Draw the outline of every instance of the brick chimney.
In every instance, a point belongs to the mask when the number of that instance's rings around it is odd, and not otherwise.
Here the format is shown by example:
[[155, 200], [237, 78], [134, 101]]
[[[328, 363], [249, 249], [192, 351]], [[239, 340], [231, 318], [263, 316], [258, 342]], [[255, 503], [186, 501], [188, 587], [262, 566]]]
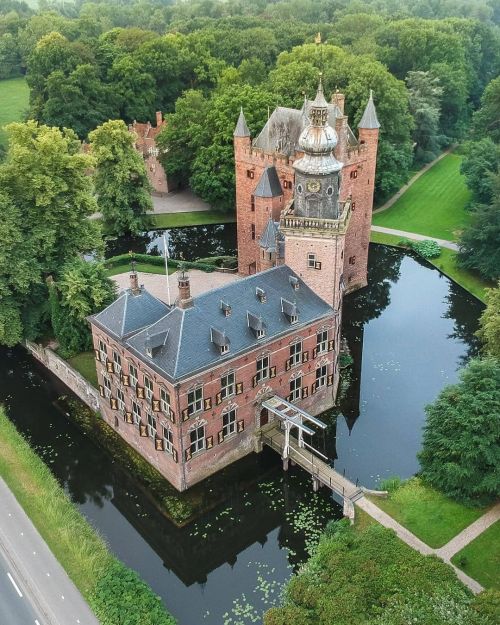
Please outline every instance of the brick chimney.
[[157, 111], [156, 114], [156, 127], [160, 127], [162, 124], [162, 113], [161, 111]]
[[136, 295], [141, 292], [140, 291], [137, 272], [134, 269], [130, 274], [129, 279], [130, 277], [130, 288], [131, 292], [135, 295]]
[[337, 89], [332, 95], [332, 104], [336, 104], [340, 111], [341, 111], [342, 115], [344, 115], [345, 95], [341, 93]]
[[179, 296], [177, 302], [177, 306], [182, 309], [186, 309], [193, 306], [193, 300], [191, 296], [190, 289], [190, 282], [188, 274], [186, 273], [184, 269], [181, 269], [178, 276], [178, 284]]

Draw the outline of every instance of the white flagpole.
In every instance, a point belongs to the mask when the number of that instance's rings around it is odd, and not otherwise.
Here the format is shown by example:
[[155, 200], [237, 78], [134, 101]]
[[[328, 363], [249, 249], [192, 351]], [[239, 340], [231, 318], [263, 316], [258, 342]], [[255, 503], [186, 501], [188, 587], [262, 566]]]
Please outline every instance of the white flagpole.
[[163, 233], [164, 252], [165, 268], [166, 272], [167, 284], [167, 293], [168, 305], [171, 306], [171, 301], [169, 281], [168, 261], [169, 255], [168, 246], [169, 242], [169, 238], [168, 231]]

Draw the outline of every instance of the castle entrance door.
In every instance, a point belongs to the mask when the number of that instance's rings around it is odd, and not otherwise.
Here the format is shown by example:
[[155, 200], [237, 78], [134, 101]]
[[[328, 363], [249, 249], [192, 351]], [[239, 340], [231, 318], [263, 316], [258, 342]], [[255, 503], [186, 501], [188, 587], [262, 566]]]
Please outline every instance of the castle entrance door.
[[261, 412], [260, 413], [260, 427], [262, 427], [268, 423], [269, 421], [269, 413], [267, 408], [262, 408]]

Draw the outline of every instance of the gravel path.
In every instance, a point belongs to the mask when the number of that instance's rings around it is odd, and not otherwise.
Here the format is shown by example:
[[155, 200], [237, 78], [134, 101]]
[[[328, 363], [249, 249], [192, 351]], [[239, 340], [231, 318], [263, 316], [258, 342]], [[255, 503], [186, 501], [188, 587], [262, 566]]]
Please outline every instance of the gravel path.
[[152, 214], [174, 213], [193, 212], [206, 211], [210, 210], [210, 206], [200, 198], [195, 195], [190, 189], [185, 189], [180, 191], [173, 191], [164, 196], [152, 196], [154, 209]]
[[379, 226], [371, 225], [371, 231], [383, 233], [403, 238], [420, 241], [425, 240], [430, 240], [434, 241], [442, 247], [444, 247], [458, 252], [458, 245], [452, 242], [424, 235], [388, 228]]

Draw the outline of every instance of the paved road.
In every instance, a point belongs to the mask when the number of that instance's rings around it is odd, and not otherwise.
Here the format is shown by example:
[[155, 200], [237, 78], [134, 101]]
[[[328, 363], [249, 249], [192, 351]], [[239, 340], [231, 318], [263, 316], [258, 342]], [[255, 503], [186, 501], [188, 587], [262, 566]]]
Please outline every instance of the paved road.
[[190, 189], [185, 189], [178, 191], [173, 191], [164, 196], [152, 196], [154, 209], [152, 214], [192, 212], [205, 211], [210, 210], [210, 206], [204, 201], [193, 193]]
[[[0, 478], [0, 578], [0, 625], [37, 625], [37, 620], [39, 625], [100, 625], [97, 620], [68, 576], [4, 482]], [[7, 573], [10, 573], [23, 596], [17, 595], [18, 603], [16, 599], [16, 591]], [[9, 619], [3, 616], [4, 610], [8, 616], [10, 610], [14, 616]]]
[[375, 232], [379, 232], [403, 238], [420, 241], [425, 240], [431, 240], [437, 242], [441, 246], [458, 252], [458, 245], [454, 243], [449, 241], [436, 238], [425, 235], [393, 229], [379, 226], [372, 225], [371, 230]]

